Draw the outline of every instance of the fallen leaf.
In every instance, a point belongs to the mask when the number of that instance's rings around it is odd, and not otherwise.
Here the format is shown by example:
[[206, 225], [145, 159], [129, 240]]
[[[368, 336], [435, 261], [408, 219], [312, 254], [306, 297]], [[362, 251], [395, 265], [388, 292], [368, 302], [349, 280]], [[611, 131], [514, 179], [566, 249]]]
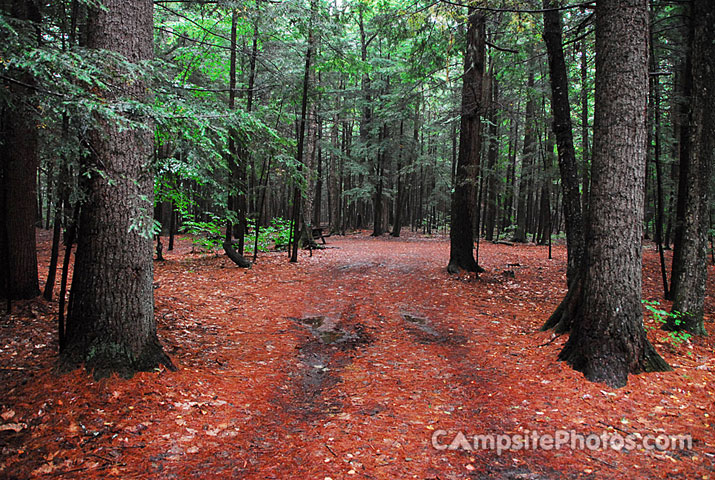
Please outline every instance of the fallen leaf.
[[17, 432], [19, 432], [26, 428], [27, 428], [27, 424], [23, 423], [8, 423], [6, 424], [0, 424], [0, 431], [7, 431], [11, 430]]

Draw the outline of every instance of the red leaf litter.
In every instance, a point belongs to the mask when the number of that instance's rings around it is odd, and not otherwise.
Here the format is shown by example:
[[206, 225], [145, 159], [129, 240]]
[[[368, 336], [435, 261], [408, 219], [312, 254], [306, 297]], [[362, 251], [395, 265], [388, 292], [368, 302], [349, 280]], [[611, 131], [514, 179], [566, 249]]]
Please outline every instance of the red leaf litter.
[[[186, 237], [155, 266], [156, 317], [160, 339], [179, 370], [140, 373], [128, 381], [115, 377], [96, 381], [83, 369], [60, 375], [57, 370], [56, 303], [38, 299], [13, 304], [13, 314], [0, 317], [0, 478], [299, 479], [493, 479], [650, 478], [715, 479], [714, 357], [712, 336], [675, 344], [658, 328], [649, 328], [649, 337], [675, 371], [631, 376], [627, 386], [617, 390], [589, 382], [556, 358], [567, 337], [537, 331], [565, 293], [565, 248], [554, 246], [554, 260], [547, 259], [547, 246], [481, 244], [480, 263], [488, 270], [482, 276], [446, 274], [449, 244], [445, 237], [372, 238], [363, 232], [345, 237], [331, 237], [326, 250], [301, 253], [299, 264], [289, 264], [285, 252], [262, 254], [252, 270], [239, 270], [224, 256], [196, 253]], [[660, 276], [656, 253], [649, 244], [644, 249], [644, 299], [660, 299]], [[713, 270], [711, 266], [706, 309], [707, 327], [713, 334]], [[49, 235], [40, 231], [41, 278], [45, 277], [48, 261]], [[690, 444], [678, 443], [677, 435], [689, 435]], [[645, 316], [646, 327], [657, 327], [649, 314]]]

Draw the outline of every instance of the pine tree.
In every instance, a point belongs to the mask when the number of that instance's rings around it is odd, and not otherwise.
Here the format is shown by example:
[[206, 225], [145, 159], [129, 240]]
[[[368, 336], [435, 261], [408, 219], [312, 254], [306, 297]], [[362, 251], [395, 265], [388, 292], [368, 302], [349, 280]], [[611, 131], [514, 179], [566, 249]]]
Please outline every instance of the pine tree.
[[[99, 377], [115, 372], [128, 377], [136, 371], [150, 370], [162, 364], [172, 367], [158, 340], [154, 316], [152, 246], [149, 230], [153, 203], [153, 176], [149, 167], [153, 146], [153, 137], [150, 130], [138, 127], [122, 128], [110, 119], [101, 119], [89, 137], [91, 144], [90, 177], [87, 183], [87, 199], [82, 208], [74, 273], [67, 320], [65, 345], [61, 346], [64, 359], [71, 365], [83, 363]], [[88, 25], [88, 48], [111, 50], [124, 56], [127, 61], [137, 63], [152, 58], [153, 5], [151, 0], [124, 1], [118, 0], [104, 0], [102, 9], [91, 9]], [[107, 101], [119, 104], [120, 97], [141, 101], [146, 98], [146, 85], [139, 78], [123, 78], [117, 73], [117, 90], [108, 95]]]

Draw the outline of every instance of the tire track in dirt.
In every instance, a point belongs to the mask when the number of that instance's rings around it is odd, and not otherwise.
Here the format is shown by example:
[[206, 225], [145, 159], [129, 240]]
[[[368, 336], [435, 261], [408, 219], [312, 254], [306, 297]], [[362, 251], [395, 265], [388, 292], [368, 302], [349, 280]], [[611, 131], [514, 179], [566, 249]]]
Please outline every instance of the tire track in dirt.
[[[276, 401], [283, 413], [283, 428], [292, 441], [289, 449], [300, 451], [303, 444], [313, 446], [314, 452], [301, 459], [300, 473], [335, 478], [335, 465], [339, 464], [345, 474], [360, 474], [365, 478], [396, 478], [423, 471], [425, 478], [464, 478], [465, 464], [481, 464], [492, 478], [508, 478], [512, 475], [533, 475], [529, 470], [514, 468], [490, 452], [440, 452], [433, 448], [431, 436], [435, 430], [473, 432], [501, 431], [500, 420], [491, 415], [489, 397], [498, 387], [498, 371], [474, 354], [473, 344], [487, 343], [489, 334], [476, 328], [466, 333], [451, 320], [463, 310], [464, 299], [444, 294], [444, 284], [452, 280], [438, 267], [424, 260], [419, 245], [408, 245], [411, 255], [396, 248], [394, 257], [366, 250], [371, 242], [352, 238], [311, 265], [309, 275], [301, 285], [302, 291], [311, 293], [302, 299], [299, 316], [291, 318], [294, 333], [301, 338], [295, 350], [288, 388], [278, 393]], [[265, 466], [286, 453], [278, 449], [268, 449], [256, 461], [248, 476], [265, 472]]]

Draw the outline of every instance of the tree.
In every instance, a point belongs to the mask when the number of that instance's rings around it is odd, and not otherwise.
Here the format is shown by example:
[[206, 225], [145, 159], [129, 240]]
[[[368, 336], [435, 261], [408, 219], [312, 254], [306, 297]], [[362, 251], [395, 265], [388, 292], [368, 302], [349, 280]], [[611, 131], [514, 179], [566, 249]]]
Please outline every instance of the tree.
[[529, 61], [529, 70], [527, 82], [527, 101], [525, 111], [525, 127], [521, 171], [518, 191], [519, 191], [517, 206], [517, 222], [512, 241], [522, 243], [527, 241], [527, 232], [529, 220], [528, 209], [531, 205], [531, 186], [533, 179], [536, 150], [536, 101], [534, 89], [535, 83], [534, 60]]
[[[34, 107], [35, 81], [32, 75], [23, 69], [17, 69], [13, 73], [16, 78], [14, 82], [6, 81], [3, 86], [10, 95], [3, 98], [0, 120], [0, 140], [2, 147], [0, 166], [0, 269], [3, 273], [0, 282], [0, 296], [15, 299], [35, 298], [39, 293], [35, 232], [36, 206], [34, 199], [36, 195], [36, 180], [38, 164], [37, 141], [38, 113]], [[28, 21], [40, 24], [40, 12], [34, 1], [14, 0], [0, 5], [17, 22], [20, 29], [31, 42], [38, 42], [35, 28]]]
[[[238, 220], [237, 226], [239, 241], [238, 251], [234, 249], [232, 241], [234, 232], [234, 226], [231, 218], [227, 222], [223, 247], [227, 256], [241, 268], [249, 268], [252, 264], [243, 257], [244, 243], [246, 228], [246, 218], [245, 214], [246, 206], [245, 183], [245, 149], [241, 149], [244, 154], [239, 159], [236, 135], [235, 129], [231, 129], [229, 135], [227, 160], [229, 173], [228, 178], [228, 187], [227, 204], [229, 212], [234, 209], [233, 214], [237, 214]], [[233, 8], [231, 18], [229, 85], [229, 99], [228, 106], [229, 110], [235, 110], [236, 84], [236, 55], [237, 33], [237, 12]], [[232, 193], [233, 188], [238, 188], [242, 191], [237, 196]], [[237, 159], [241, 164], [237, 165]]]
[[[149, 164], [153, 147], [153, 135], [146, 126], [133, 124], [128, 128], [119, 125], [115, 119], [96, 118], [96, 126], [89, 136], [92, 154], [89, 159], [90, 177], [87, 181], [86, 201], [82, 206], [78, 242], [67, 322], [65, 343], [61, 346], [63, 359], [70, 365], [84, 363], [98, 378], [116, 372], [129, 377], [136, 371], [150, 370], [162, 364], [173, 369], [158, 340], [154, 316], [152, 248], [150, 231], [153, 200], [153, 178]], [[152, 58], [153, 6], [151, 0], [124, 2], [120, 0], [105, 0], [101, 7], [91, 8], [88, 24], [88, 48], [113, 51], [124, 57], [126, 62], [137, 64]], [[124, 121], [141, 119], [134, 111], [121, 111], [127, 100], [144, 101], [146, 96], [146, 86], [140, 78], [119, 70], [115, 72], [115, 90], [106, 92], [106, 102], [114, 102], [118, 111], [125, 115]]]
[[558, 332], [568, 331], [571, 322], [577, 311], [583, 278], [582, 274], [584, 253], [583, 223], [579, 188], [578, 169], [574, 145], [569, 101], [568, 78], [563, 49], [561, 11], [553, 9], [557, 3], [553, 0], [543, 0], [544, 39], [547, 49], [551, 89], [551, 107], [553, 114], [553, 130], [556, 137], [558, 160], [564, 204], [565, 227], [567, 240], [567, 280], [568, 292], [557, 309], [546, 322], [542, 329], [554, 328]]
[[629, 373], [669, 370], [669, 367], [648, 341], [643, 327], [641, 297], [642, 265], [641, 246], [645, 166], [646, 108], [648, 87], [647, 48], [648, 11], [646, 0], [599, 0], [596, 9], [596, 100], [589, 219], [587, 226], [587, 251], [582, 313], [574, 321], [571, 335], [559, 356], [592, 381], [603, 382], [613, 387], [625, 386]]
[[481, 270], [474, 258], [474, 244], [472, 218], [472, 195], [475, 189], [474, 179], [479, 168], [481, 145], [482, 86], [485, 63], [485, 18], [482, 12], [470, 8], [468, 19], [467, 42], [464, 58], [464, 70], [462, 90], [460, 132], [460, 140], [454, 187], [451, 203], [450, 260], [447, 268], [450, 273], [457, 273], [461, 270], [472, 272]]
[[[298, 174], [302, 176], [305, 165], [305, 144], [306, 130], [309, 121], [308, 114], [309, 92], [312, 76], [313, 58], [315, 54], [315, 41], [313, 29], [314, 8], [315, 2], [311, 0], [311, 13], [308, 26], [307, 44], [302, 89], [301, 111], [299, 119], [296, 155], [296, 162]], [[307, 222], [307, 226], [304, 225], [302, 232], [312, 242], [312, 231], [308, 230], [310, 226], [310, 211], [306, 211], [307, 217], [303, 214], [301, 187], [298, 179], [294, 188], [293, 203], [293, 243], [290, 260], [294, 264], [298, 259], [298, 250], [301, 243], [301, 218], [303, 223]]]
[[499, 151], [499, 140], [498, 136], [499, 130], [497, 101], [498, 103], [498, 82], [493, 73], [494, 64], [490, 64], [489, 87], [490, 92], [489, 109], [489, 125], [486, 176], [487, 174], [486, 191], [486, 200], [484, 226], [484, 231], [485, 239], [491, 241], [493, 240], [497, 211], [497, 175], [496, 170]]
[[680, 161], [678, 207], [678, 222], [676, 228], [676, 241], [674, 245], [672, 286], [673, 314], [665, 327], [671, 330], [686, 330], [697, 335], [707, 335], [704, 324], [704, 303], [707, 274], [707, 236], [709, 219], [708, 200], [715, 131], [715, 96], [711, 90], [715, 82], [715, 49], [712, 42], [715, 37], [715, 4], [707, 0], [694, 0], [692, 4], [690, 43], [690, 72], [686, 72], [690, 95], [688, 118], [688, 137], [681, 140], [689, 143], [686, 155], [682, 155]]
[[400, 120], [400, 124], [398, 141], [399, 145], [397, 164], [395, 175], [396, 175], [397, 190], [395, 200], [393, 229], [390, 235], [394, 237], [399, 237], [402, 225], [402, 214], [404, 198], [404, 185], [402, 179], [402, 164], [404, 148], [403, 141], [404, 143], [404, 120]]

